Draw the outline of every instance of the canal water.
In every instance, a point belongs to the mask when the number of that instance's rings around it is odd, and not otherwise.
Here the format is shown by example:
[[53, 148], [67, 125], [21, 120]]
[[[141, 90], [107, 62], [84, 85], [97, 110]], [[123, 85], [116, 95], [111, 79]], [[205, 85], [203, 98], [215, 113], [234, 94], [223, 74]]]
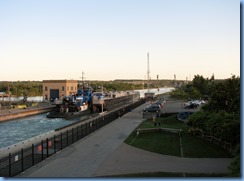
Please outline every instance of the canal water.
[[56, 118], [52, 119], [46, 118], [46, 114], [38, 114], [38, 115], [22, 118], [14, 120], [1, 123], [0, 124], [0, 131], [1, 135], [0, 142], [0, 149], [17, 143], [42, 134], [73, 123], [79, 121], [79, 118], [68, 120], [67, 120], [60, 118]]
[[[57, 118], [53, 119], [46, 118], [46, 114], [41, 114], [33, 116], [18, 119], [10, 121], [0, 123], [0, 135], [1, 133], [0, 142], [0, 149], [23, 141], [28, 139], [48, 132], [68, 125], [78, 121], [81, 119], [79, 118], [72, 119], [70, 120], [66, 120], [61, 118]], [[150, 89], [149, 92], [154, 92], [156, 95], [168, 92], [170, 92], [175, 88], [162, 88], [158, 89]], [[140, 92], [140, 97], [144, 97], [144, 93], [149, 91], [146, 89], [142, 90], [134, 90]], [[34, 98], [31, 98], [37, 101], [42, 101], [42, 97], [38, 97]]]

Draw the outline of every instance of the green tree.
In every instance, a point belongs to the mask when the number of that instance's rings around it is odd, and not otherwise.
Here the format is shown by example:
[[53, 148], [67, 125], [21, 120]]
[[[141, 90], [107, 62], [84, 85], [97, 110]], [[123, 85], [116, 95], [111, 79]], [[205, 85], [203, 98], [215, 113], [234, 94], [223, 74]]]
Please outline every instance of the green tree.
[[195, 75], [192, 81], [192, 83], [193, 87], [194, 87], [203, 95], [207, 94], [207, 89], [208, 79], [204, 79], [204, 77], [199, 75]]
[[217, 82], [213, 85], [213, 90], [211, 95], [210, 98], [209, 104], [202, 109], [204, 109], [209, 111], [213, 110], [214, 111], [224, 111], [236, 113], [240, 113], [240, 78], [238, 77], [232, 76], [232, 77], [223, 81]]

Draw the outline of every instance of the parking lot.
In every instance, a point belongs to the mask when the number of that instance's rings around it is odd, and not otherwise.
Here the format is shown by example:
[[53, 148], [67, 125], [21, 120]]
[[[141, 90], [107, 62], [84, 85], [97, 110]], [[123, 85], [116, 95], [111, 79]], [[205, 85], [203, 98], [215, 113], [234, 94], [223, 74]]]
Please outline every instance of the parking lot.
[[[194, 112], [199, 111], [201, 106], [199, 106], [195, 109], [188, 109], [184, 108], [184, 104], [188, 101], [182, 100], [178, 100], [170, 98], [167, 98], [167, 100], [165, 104], [164, 103], [161, 109], [161, 113], [176, 113], [188, 111], [187, 112], [191, 111], [189, 112]], [[151, 104], [153, 103], [152, 101]], [[148, 105], [150, 104], [149, 102]]]
[[187, 111], [195, 112], [201, 109], [199, 108], [202, 106], [199, 106], [195, 109], [185, 109], [184, 107], [184, 103], [185, 105], [186, 101], [180, 100], [175, 100], [171, 99], [171, 100], [169, 99], [163, 107], [162, 109], [162, 113], [175, 113]]

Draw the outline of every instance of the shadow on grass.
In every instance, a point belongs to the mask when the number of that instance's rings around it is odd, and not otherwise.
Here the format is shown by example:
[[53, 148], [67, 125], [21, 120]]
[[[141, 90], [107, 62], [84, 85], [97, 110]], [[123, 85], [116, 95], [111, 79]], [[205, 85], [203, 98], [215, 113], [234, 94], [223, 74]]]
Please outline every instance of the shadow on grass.
[[[136, 134], [136, 130], [134, 130], [125, 141], [127, 144], [149, 151], [161, 154], [168, 155], [176, 156], [181, 157], [180, 142], [180, 138], [178, 134], [161, 132], [151, 132]], [[199, 138], [183, 134], [181, 138], [182, 142], [183, 153], [184, 157], [199, 158], [229, 158], [233, 156], [229, 152], [218, 146], [206, 141]], [[176, 120], [176, 115], [172, 115], [164, 118], [157, 118], [156, 121], [160, 123], [160, 127], [167, 128], [173, 128], [185, 130], [187, 129], [186, 124], [185, 126], [184, 122]], [[155, 127], [152, 120], [146, 120], [141, 123], [137, 128], [150, 128]]]

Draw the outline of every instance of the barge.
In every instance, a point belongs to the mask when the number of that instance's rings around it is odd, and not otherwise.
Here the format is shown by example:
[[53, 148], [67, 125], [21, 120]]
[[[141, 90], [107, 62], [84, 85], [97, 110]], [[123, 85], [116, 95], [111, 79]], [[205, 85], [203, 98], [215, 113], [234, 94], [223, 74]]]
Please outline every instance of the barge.
[[92, 101], [93, 111], [97, 112], [110, 111], [116, 108], [138, 101], [140, 98], [140, 93], [137, 91], [120, 91], [116, 92], [94, 92], [92, 97]]

